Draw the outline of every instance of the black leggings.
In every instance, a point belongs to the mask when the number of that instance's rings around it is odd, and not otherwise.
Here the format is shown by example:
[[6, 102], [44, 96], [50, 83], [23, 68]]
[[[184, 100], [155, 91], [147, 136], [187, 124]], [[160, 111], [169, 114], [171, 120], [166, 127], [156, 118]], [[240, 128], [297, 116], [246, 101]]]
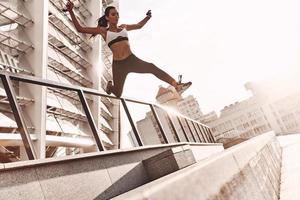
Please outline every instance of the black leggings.
[[132, 54], [123, 60], [117, 61], [119, 60], [114, 60], [112, 66], [113, 77], [113, 81], [114, 83], [112, 89], [111, 87], [111, 92], [117, 96], [118, 97], [120, 97], [122, 93], [124, 84], [126, 77], [130, 72], [139, 73], [150, 73], [154, 75], [161, 80], [172, 85], [177, 82], [171, 76], [151, 63], [146, 62], [140, 59], [133, 54]]

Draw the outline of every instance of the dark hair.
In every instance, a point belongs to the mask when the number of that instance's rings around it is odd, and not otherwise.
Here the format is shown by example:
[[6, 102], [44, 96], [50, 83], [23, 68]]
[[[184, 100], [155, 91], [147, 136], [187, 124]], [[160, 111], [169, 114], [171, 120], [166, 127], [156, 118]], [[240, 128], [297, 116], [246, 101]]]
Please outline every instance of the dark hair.
[[[109, 13], [111, 9], [117, 9], [113, 6], [109, 6], [105, 9], [104, 14], [104, 15], [98, 19], [98, 27], [105, 27], [105, 29], [108, 25], [108, 22], [106, 18], [107, 17], [109, 16]], [[97, 36], [95, 35], [97, 34], [93, 34], [90, 38]]]
[[106, 17], [110, 16], [109, 15], [110, 10], [113, 9], [117, 9], [113, 6], [108, 6], [105, 10], [104, 15], [100, 18], [99, 18], [98, 22], [98, 26], [103, 27], [107, 27], [108, 25], [108, 23]]

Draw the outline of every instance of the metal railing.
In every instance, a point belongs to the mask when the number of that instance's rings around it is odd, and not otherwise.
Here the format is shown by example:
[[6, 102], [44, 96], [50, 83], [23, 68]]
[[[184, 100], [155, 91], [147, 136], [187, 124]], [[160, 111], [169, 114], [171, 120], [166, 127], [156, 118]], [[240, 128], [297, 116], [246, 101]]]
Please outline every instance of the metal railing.
[[[181, 142], [185, 141], [189, 142], [216, 143], [209, 127], [191, 119], [179, 115], [175, 117], [182, 130], [185, 140], [182, 140], [175, 126], [175, 121], [171, 119], [170, 113], [160, 106], [149, 103], [131, 99], [123, 98], [119, 98], [101, 93], [97, 90], [78, 86], [64, 84], [27, 75], [23, 75], [0, 71], [0, 76], [3, 85], [16, 122], [28, 157], [30, 160], [37, 159], [32, 140], [27, 127], [25, 123], [25, 119], [20, 106], [17, 101], [17, 97], [13, 87], [12, 81], [17, 81], [42, 86], [51, 87], [57, 89], [72, 91], [77, 93], [82, 107], [87, 118], [88, 123], [93, 135], [97, 147], [99, 151], [104, 151], [105, 148], [100, 138], [98, 129], [96, 125], [87, 102], [85, 95], [95, 95], [101, 97], [105, 97], [120, 100], [130, 124], [136, 140], [139, 146], [143, 146], [144, 145], [143, 141], [129, 110], [127, 102], [130, 102], [145, 105], [150, 107], [151, 113], [157, 124], [160, 132], [165, 143], [170, 143], [170, 138], [168, 138], [163, 126], [158, 115], [158, 109], [162, 110], [167, 118], [175, 138], [176, 138], [175, 142]], [[189, 132], [192, 137], [187, 136]], [[121, 133], [119, 129], [119, 139]]]

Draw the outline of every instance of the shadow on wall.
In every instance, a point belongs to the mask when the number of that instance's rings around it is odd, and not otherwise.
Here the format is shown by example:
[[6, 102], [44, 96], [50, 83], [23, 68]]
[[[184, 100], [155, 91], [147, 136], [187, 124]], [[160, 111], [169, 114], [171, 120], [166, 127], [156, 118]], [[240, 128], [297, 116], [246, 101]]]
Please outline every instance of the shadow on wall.
[[142, 163], [140, 163], [135, 167], [116, 181], [109, 187], [103, 192], [98, 196], [94, 199], [97, 200], [103, 200], [110, 199], [124, 193], [129, 191], [149, 182], [150, 180], [148, 176]]

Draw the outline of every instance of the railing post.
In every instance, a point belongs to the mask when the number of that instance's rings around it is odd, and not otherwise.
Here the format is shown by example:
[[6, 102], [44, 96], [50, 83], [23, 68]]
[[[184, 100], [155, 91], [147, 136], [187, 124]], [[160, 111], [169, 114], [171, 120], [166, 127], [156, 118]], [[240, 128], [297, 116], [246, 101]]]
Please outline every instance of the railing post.
[[171, 127], [175, 135], [178, 142], [181, 142], [178, 134], [174, 124], [171, 118], [169, 113], [166, 111], [167, 117], [168, 120], [171, 125]]
[[189, 124], [187, 119], [185, 117], [185, 121], [191, 134], [193, 139], [195, 143], [197, 142], [195, 137], [194, 136], [194, 135]]
[[186, 133], [182, 123], [180, 119], [181, 118], [177, 116], [177, 119], [183, 132], [185, 137], [188, 143], [189, 142], [190, 142], [188, 137]]
[[194, 122], [192, 122], [194, 129], [196, 132], [196, 134], [200, 142], [201, 142], [201, 139], [198, 132]]
[[205, 127], [205, 131], [206, 131], [210, 140], [210, 142], [214, 143], [214, 140], [212, 136], [208, 127]]
[[216, 143], [216, 141], [214, 137], [210, 128], [208, 128], [208, 130], [213, 142]]
[[118, 149], [121, 149], [121, 141], [122, 143], [121, 136], [121, 107], [119, 102], [118, 104]]
[[137, 129], [136, 128], [132, 118], [129, 111], [126, 103], [124, 99], [122, 98], [120, 99], [124, 109], [126, 113], [128, 119], [131, 125], [132, 129], [134, 133], [139, 146], [143, 146], [143, 143], [141, 139], [140, 134], [139, 134]]
[[0, 74], [4, 88], [8, 99], [16, 121], [25, 149], [29, 160], [33, 160], [37, 158], [36, 155], [33, 144], [30, 137], [30, 134], [27, 128], [24, 117], [22, 113], [21, 107], [18, 104], [16, 95], [9, 76], [8, 75]]
[[198, 135], [201, 139], [200, 138], [201, 142], [205, 142], [204, 143], [206, 142], [204, 135], [203, 137], [203, 133], [202, 133], [198, 123], [195, 123], [195, 126], [198, 131]]
[[78, 90], [78, 95], [83, 108], [85, 113], [88, 120], [88, 122], [92, 131], [92, 133], [94, 137], [96, 144], [99, 150], [100, 151], [104, 151], [105, 149], [100, 137], [99, 136], [97, 128], [92, 115], [87, 102], [83, 92], [82, 90]]
[[159, 119], [156, 111], [155, 110], [154, 106], [151, 104], [149, 105], [156, 121], [158, 125], [160, 131], [166, 144], [170, 143], [169, 142], [164, 130]]
[[198, 127], [206, 143], [210, 142], [209, 141], [204, 130], [204, 129], [201, 124], [197, 124]]

